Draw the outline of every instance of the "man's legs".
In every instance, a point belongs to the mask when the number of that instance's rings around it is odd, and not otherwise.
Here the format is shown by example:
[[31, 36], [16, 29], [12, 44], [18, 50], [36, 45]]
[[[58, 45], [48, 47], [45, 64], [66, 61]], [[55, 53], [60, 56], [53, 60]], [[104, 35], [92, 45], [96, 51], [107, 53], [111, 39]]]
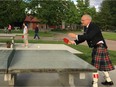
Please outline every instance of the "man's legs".
[[91, 87], [98, 87], [98, 80], [99, 76], [98, 71], [97, 73], [93, 73], [92, 78], [93, 76], [93, 80], [92, 84], [93, 86]]
[[34, 39], [36, 39], [36, 35], [37, 36], [35, 32], [34, 37]]
[[110, 77], [108, 72], [107, 71], [103, 71], [105, 78], [106, 81], [101, 83], [104, 85], [113, 85], [113, 82]]
[[24, 45], [27, 49], [28, 47], [28, 34], [25, 34], [24, 37]]
[[35, 40], [37, 36], [38, 39], [40, 39], [38, 33], [35, 33], [34, 38]]

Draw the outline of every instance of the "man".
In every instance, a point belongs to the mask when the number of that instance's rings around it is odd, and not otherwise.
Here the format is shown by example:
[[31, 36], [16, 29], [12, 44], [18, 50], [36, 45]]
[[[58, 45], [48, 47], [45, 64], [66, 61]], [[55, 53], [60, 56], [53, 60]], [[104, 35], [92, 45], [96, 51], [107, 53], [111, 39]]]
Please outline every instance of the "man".
[[9, 24], [8, 27], [8, 33], [11, 33], [12, 26]]
[[[91, 60], [92, 65], [96, 67], [99, 71], [103, 71], [103, 72], [105, 76], [105, 82], [102, 82], [103, 85], [113, 85], [113, 82], [110, 77], [108, 71], [114, 70], [114, 68], [110, 60], [109, 55], [107, 50], [107, 46], [105, 41], [99, 28], [99, 27], [92, 22], [91, 23], [92, 19], [90, 15], [83, 15], [81, 19], [82, 26], [84, 26], [84, 33], [81, 35], [77, 35], [73, 33], [69, 33], [68, 35], [73, 38], [75, 38], [77, 39], [73, 41], [69, 41], [69, 44], [75, 44], [79, 45], [78, 44], [83, 42], [86, 41], [87, 41], [88, 46], [91, 48], [93, 48], [92, 53], [92, 62]], [[93, 87], [98, 87], [97, 81], [98, 83], [98, 73], [93, 73], [93, 83], [92, 81]]]
[[37, 24], [35, 28], [34, 40], [35, 40], [37, 36], [37, 39], [40, 39], [39, 34], [38, 36], [39, 30], [39, 25]]

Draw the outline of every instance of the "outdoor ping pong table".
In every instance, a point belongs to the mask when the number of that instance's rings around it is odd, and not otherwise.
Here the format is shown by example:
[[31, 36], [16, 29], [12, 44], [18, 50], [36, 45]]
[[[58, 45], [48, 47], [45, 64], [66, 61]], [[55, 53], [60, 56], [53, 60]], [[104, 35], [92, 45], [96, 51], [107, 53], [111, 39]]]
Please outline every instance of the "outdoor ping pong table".
[[70, 87], [75, 87], [74, 80], [74, 74], [90, 72], [97, 72], [97, 69], [91, 65], [80, 58], [73, 54], [68, 51], [64, 50], [29, 50], [9, 49], [7, 50], [0, 50], [0, 72], [1, 74], [5, 74], [4, 80], [9, 82], [9, 86], [10, 85], [14, 86], [15, 85], [16, 77], [18, 78], [17, 74], [20, 73], [33, 73], [31, 72], [40, 73], [64, 73], [68, 74], [69, 78], [69, 83]]

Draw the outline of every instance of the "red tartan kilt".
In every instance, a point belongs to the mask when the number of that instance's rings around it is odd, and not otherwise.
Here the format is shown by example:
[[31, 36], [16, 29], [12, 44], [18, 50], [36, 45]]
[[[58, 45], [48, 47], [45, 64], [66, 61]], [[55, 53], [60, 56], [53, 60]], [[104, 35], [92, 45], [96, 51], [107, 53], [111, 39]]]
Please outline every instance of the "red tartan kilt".
[[96, 67], [99, 71], [109, 71], [114, 70], [114, 66], [113, 66], [111, 61], [109, 55], [107, 48], [103, 47], [105, 46], [99, 46], [101, 47], [93, 48], [92, 57], [92, 65]]

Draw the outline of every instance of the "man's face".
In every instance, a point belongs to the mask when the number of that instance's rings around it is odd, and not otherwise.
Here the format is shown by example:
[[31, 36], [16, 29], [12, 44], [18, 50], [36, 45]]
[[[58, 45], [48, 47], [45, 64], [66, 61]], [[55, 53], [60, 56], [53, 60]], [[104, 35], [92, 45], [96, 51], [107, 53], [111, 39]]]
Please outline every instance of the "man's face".
[[90, 19], [88, 17], [84, 16], [81, 18], [81, 20], [82, 26], [86, 26], [90, 23]]

